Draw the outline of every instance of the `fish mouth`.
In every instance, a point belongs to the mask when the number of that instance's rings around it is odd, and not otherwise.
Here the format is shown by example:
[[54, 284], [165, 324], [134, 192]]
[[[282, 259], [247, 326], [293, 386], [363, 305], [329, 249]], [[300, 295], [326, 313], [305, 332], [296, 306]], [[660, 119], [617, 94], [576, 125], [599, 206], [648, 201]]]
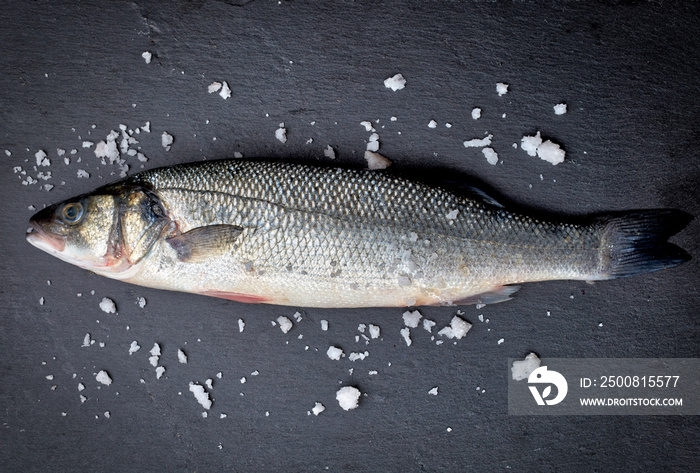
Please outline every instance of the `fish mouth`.
[[53, 255], [61, 254], [65, 249], [65, 239], [54, 234], [49, 233], [37, 222], [33, 220], [30, 220], [31, 227], [27, 232], [26, 237], [27, 241], [34, 246]]

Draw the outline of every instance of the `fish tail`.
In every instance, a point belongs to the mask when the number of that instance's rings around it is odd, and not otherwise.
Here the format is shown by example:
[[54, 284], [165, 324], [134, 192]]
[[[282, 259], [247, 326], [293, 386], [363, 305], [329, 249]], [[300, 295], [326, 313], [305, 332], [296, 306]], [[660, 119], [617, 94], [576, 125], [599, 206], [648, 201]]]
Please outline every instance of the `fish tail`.
[[666, 241], [673, 235], [679, 232], [692, 220], [692, 216], [682, 211], [673, 209], [660, 209], [656, 210], [641, 210], [612, 214], [602, 218], [600, 222], [604, 225], [603, 236], [603, 247], [608, 254], [603, 256], [603, 269], [600, 279], [613, 279], [675, 267], [691, 259], [690, 255], [679, 247]]

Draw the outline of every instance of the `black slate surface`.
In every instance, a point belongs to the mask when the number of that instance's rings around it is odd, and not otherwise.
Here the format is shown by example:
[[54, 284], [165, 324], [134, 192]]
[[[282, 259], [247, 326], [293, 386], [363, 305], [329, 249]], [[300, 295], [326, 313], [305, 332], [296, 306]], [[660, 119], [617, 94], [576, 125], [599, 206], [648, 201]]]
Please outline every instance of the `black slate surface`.
[[[698, 357], [698, 276], [700, 93], [699, 8], [693, 3], [601, 2], [262, 2], [23, 2], [7, 1], [0, 11], [0, 211], [3, 257], [0, 261], [0, 468], [5, 471], [585, 471], [698, 470], [698, 418], [681, 416], [517, 417], [507, 415], [507, 358], [534, 352], [547, 357]], [[32, 248], [23, 237], [33, 210], [115, 180], [115, 166], [102, 166], [82, 140], [97, 142], [122, 123], [133, 129], [150, 121], [152, 133], [138, 135], [148, 168], [234, 154], [329, 163], [322, 150], [332, 144], [338, 155], [334, 165], [362, 167], [367, 133], [359, 122], [371, 120], [380, 136], [381, 150], [398, 169], [460, 180], [469, 176], [511, 206], [567, 216], [634, 208], [677, 207], [697, 217], [674, 241], [695, 257], [690, 263], [669, 271], [591, 285], [567, 281], [526, 285], [513, 301], [480, 309], [462, 308], [474, 327], [463, 340], [438, 346], [423, 329], [413, 330], [410, 348], [401, 339], [402, 309], [327, 310], [251, 305], [135, 287], [93, 275]], [[565, 147], [568, 160], [555, 167], [512, 147], [524, 135], [538, 131]], [[365, 394], [357, 410], [343, 412], [333, 396], [341, 384], [355, 385]], [[192, 381], [202, 383], [211, 377], [214, 404], [206, 419], [187, 386]], [[461, 142], [491, 133], [500, 164], [490, 166], [478, 149], [465, 149]], [[365, 361], [330, 361], [324, 353], [330, 344], [371, 354]], [[458, 310], [454, 307], [420, 308], [422, 314], [444, 327]], [[359, 323], [380, 325], [382, 340], [355, 343]], [[304, 318], [286, 335], [270, 321], [298, 310]], [[158, 381], [147, 351], [159, 342], [166, 374]], [[226, 101], [206, 89], [212, 81], [228, 81], [233, 95]], [[406, 89], [394, 93], [382, 81], [398, 72], [406, 76]], [[52, 172], [50, 180], [24, 186], [18, 166], [35, 179], [39, 170]], [[103, 296], [115, 300], [119, 314], [103, 314], [97, 305]], [[46, 150], [52, 166], [34, 170], [36, 151]], [[94, 374], [105, 369], [115, 382], [108, 387], [96, 383]], [[176, 137], [170, 152], [159, 145], [163, 130]], [[288, 142], [282, 145], [273, 134], [282, 121], [287, 129]], [[569, 113], [556, 117], [551, 106], [566, 101]], [[306, 414], [317, 401], [327, 408], [318, 417]], [[507, 96], [496, 95], [496, 82], [511, 84]], [[72, 163], [65, 165], [55, 149], [66, 149]], [[482, 118], [474, 122], [470, 114], [473, 107], [483, 108]], [[187, 365], [177, 362], [178, 348], [189, 354]], [[86, 332], [97, 343], [81, 348]], [[145, 50], [154, 54], [148, 66], [140, 55]], [[140, 162], [130, 157], [131, 173], [140, 170]], [[78, 168], [90, 172], [90, 179], [77, 179]], [[135, 303], [140, 296], [149, 302], [143, 310]], [[127, 354], [134, 339], [142, 350]], [[329, 331], [320, 331], [321, 319], [329, 320]], [[245, 319], [245, 332], [238, 331], [237, 319]]]

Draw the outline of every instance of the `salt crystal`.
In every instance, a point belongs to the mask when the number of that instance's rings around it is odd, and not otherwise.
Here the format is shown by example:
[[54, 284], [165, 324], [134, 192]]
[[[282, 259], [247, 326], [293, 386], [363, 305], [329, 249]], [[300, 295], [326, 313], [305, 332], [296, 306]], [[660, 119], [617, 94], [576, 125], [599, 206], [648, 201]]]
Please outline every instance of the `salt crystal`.
[[165, 368], [161, 366], [157, 366], [155, 372], [156, 370], [156, 378], [159, 379], [161, 378], [165, 371]]
[[373, 131], [373, 127], [371, 122], [367, 121], [363, 121], [359, 123], [366, 128], [364, 129], [368, 132]]
[[403, 313], [403, 320], [406, 327], [417, 328], [422, 317], [422, 314], [417, 310], [413, 311], [407, 311]]
[[81, 382], [82, 383], [78, 383], [78, 387], [77, 388], [79, 392], [82, 392], [85, 388], [84, 384]]
[[535, 157], [537, 153], [537, 149], [542, 143], [542, 139], [539, 130], [536, 135], [532, 136], [523, 136], [521, 140], [521, 148], [525, 151], [531, 156]]
[[364, 157], [368, 163], [368, 169], [372, 170], [376, 170], [385, 169], [392, 164], [390, 160], [378, 153], [370, 151], [365, 151]]
[[41, 297], [39, 301], [39, 304], [43, 306], [45, 302], [45, 301], [44, 297]]
[[93, 146], [94, 144], [94, 142], [90, 141], [83, 141], [82, 143], [82, 147], [85, 148], [89, 148]]
[[354, 409], [358, 407], [358, 403], [361, 393], [357, 388], [350, 386], [345, 386], [338, 390], [336, 394], [336, 398], [338, 401], [341, 408], [345, 410], [350, 410]]
[[438, 387], [434, 387], [428, 391], [428, 394], [436, 396], [438, 395]]
[[561, 149], [559, 145], [549, 140], [548, 140], [543, 143], [537, 148], [537, 154], [539, 158], [549, 162], [554, 165], [558, 164], [564, 161], [565, 157], [565, 151]]
[[557, 115], [562, 115], [566, 113], [567, 111], [567, 105], [564, 103], [559, 103], [561, 104], [554, 105], [553, 110], [554, 108], [554, 113]]
[[490, 146], [493, 135], [489, 134], [489, 135], [482, 139], [477, 138], [466, 141], [463, 142], [463, 145], [468, 148], [471, 147], [481, 147]]
[[240, 379], [240, 383], [243, 384], [245, 384], [247, 380], [246, 377], [241, 377]]
[[36, 154], [35, 152], [36, 164], [38, 166], [50, 166], [50, 160], [47, 156], [46, 152], [42, 150], [39, 150]]
[[330, 346], [327, 351], [326, 353], [328, 357], [332, 360], [340, 360], [340, 359], [343, 355], [343, 350], [337, 347], [331, 346]]
[[99, 305], [100, 308], [103, 312], [108, 313], [116, 313], [116, 306], [113, 300], [110, 299], [106, 297], [104, 297], [101, 301]]
[[459, 211], [458, 209], [453, 209], [448, 213], [444, 216], [449, 220], [453, 220], [457, 218]]
[[60, 156], [64, 156], [66, 152], [64, 149], [58, 148], [57, 149], [57, 155]]
[[275, 132], [275, 137], [282, 143], [286, 143], [287, 139], [286, 134], [286, 129], [283, 127], [279, 127]]
[[218, 94], [225, 100], [231, 97], [231, 90], [227, 82], [223, 81], [222, 85], [221, 90]]
[[220, 90], [222, 86], [223, 85], [219, 82], [215, 81], [216, 82], [212, 82], [208, 87], [208, 93], [214, 93]]
[[433, 129], [437, 127], [437, 122], [434, 120], [430, 120], [429, 124], [428, 122], [428, 127]]
[[352, 352], [348, 357], [350, 361], [364, 360], [365, 358], [369, 356], [369, 351], [362, 352], [364, 353]]
[[170, 150], [174, 140], [173, 136], [166, 132], [163, 132], [162, 136], [161, 137], [161, 143], [167, 152], [168, 151]]
[[428, 319], [423, 319], [423, 328], [427, 331], [432, 333], [432, 327], [436, 325], [437, 324], [433, 321]]
[[105, 411], [103, 415], [106, 417], [104, 418], [110, 418], [111, 416], [110, 411]]
[[513, 362], [511, 369], [512, 375], [512, 379], [516, 381], [527, 379], [532, 372], [540, 366], [541, 361], [538, 356], [534, 353], [529, 353], [524, 360], [517, 360]]
[[369, 332], [372, 339], [377, 339], [380, 335], [380, 327], [372, 324], [370, 324], [369, 327]]
[[496, 165], [498, 162], [498, 156], [496, 152], [491, 148], [487, 147], [482, 149], [482, 152], [486, 158], [487, 162], [492, 165]]
[[87, 333], [84, 338], [84, 340], [82, 346], [83, 347], [89, 347], [92, 343], [92, 341], [89, 333]]
[[474, 108], [471, 113], [472, 118], [475, 120], [479, 119], [481, 116], [481, 112], [482, 112], [481, 108]]
[[328, 145], [326, 149], [324, 151], [324, 156], [330, 159], [335, 159], [336, 157], [335, 151], [334, 150], [332, 146]]
[[197, 400], [201, 406], [208, 410], [212, 407], [212, 401], [210, 400], [209, 395], [201, 385], [196, 383], [190, 382], [189, 385], [189, 389], [194, 395]]
[[283, 333], [288, 333], [291, 329], [293, 325], [290, 319], [286, 317], [282, 316], [281, 316], [277, 318], [277, 321]]
[[146, 51], [141, 54], [141, 55], [143, 59], [144, 59], [146, 64], [150, 64], [152, 59], [152, 53], [148, 51]]
[[298, 311], [294, 313], [293, 316], [297, 323], [301, 322], [303, 318], [302, 319], [301, 313], [299, 313]]
[[87, 171], [80, 169], [77, 172], [77, 177], [80, 178], [89, 178], [90, 176], [90, 175]]
[[400, 330], [400, 334], [404, 339], [407, 346], [411, 346], [412, 341], [410, 337], [410, 330], [407, 326], [406, 328]]
[[498, 95], [501, 96], [505, 95], [508, 91], [508, 89], [509, 85], [505, 83], [497, 83], [496, 88]]
[[111, 378], [106, 371], [102, 370], [101, 371], [97, 373], [96, 378], [97, 381], [104, 385], [108, 386], [112, 384], [112, 380]]
[[129, 351], [129, 355], [131, 355], [136, 352], [141, 348], [138, 344], [137, 341], [133, 341], [130, 346]]
[[177, 353], [179, 362], [183, 364], [187, 364], [188, 360], [187, 355], [180, 349], [179, 348]]
[[328, 329], [328, 321], [326, 320], [321, 320], [320, 323], [322, 332], [323, 331], [327, 331]]
[[502, 338], [498, 340], [497, 344], [500, 345], [504, 343], [504, 338]]
[[46, 378], [48, 380], [53, 380], [54, 378], [54, 376], [52, 375], [47, 375]]
[[454, 316], [449, 325], [451, 326], [445, 327], [438, 332], [438, 335], [448, 337], [446, 338], [452, 339], [454, 338], [459, 339], [463, 338], [473, 325], [456, 316]]
[[313, 408], [312, 409], [313, 414], [316, 416], [317, 416], [322, 412], [326, 409], [325, 408], [321, 403], [317, 402], [315, 402], [315, 404]]
[[394, 77], [387, 78], [384, 82], [385, 87], [391, 89], [395, 91], [403, 89], [405, 87], [406, 81], [404, 77], [400, 73], [393, 76]]
[[243, 332], [245, 327], [245, 323], [242, 319], [238, 319], [238, 324], [239, 332]]

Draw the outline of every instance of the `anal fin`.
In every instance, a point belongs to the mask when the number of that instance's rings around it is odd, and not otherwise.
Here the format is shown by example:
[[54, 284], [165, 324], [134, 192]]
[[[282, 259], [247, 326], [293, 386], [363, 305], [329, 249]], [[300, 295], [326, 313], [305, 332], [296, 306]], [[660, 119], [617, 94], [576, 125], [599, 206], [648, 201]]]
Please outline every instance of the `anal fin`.
[[453, 301], [453, 304], [458, 305], [481, 304], [493, 304], [507, 301], [512, 299], [512, 295], [520, 289], [520, 285], [510, 285], [508, 286], [497, 286], [486, 292], [467, 297], [459, 300]]
[[166, 239], [166, 241], [176, 251], [178, 260], [189, 263], [200, 263], [223, 255], [231, 251], [233, 245], [243, 231], [242, 227], [230, 225], [211, 225], [209, 226], [195, 228], [185, 233]]

